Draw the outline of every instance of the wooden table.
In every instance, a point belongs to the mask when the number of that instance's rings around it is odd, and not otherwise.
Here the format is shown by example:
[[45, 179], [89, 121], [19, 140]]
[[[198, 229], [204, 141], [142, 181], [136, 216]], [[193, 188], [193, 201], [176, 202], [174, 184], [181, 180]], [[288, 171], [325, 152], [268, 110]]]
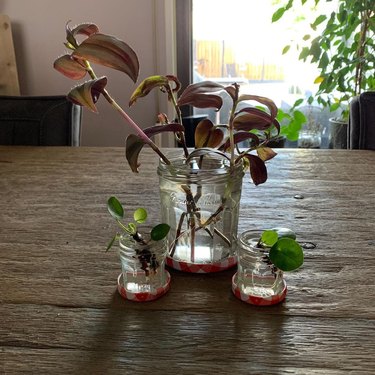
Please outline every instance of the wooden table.
[[[240, 215], [240, 231], [255, 227], [284, 226], [294, 228], [300, 240], [317, 243], [316, 249], [305, 251], [305, 265], [298, 271], [286, 274], [289, 292], [284, 303], [270, 307], [254, 307], [237, 300], [231, 292], [231, 277], [235, 270], [209, 275], [185, 274], [172, 270], [172, 287], [168, 294], [156, 301], [142, 304], [123, 300], [116, 290], [116, 278], [121, 268], [115, 250], [105, 254], [105, 248], [116, 227], [106, 210], [107, 197], [117, 195], [129, 209], [145, 206], [155, 221], [159, 218], [158, 179], [155, 171], [157, 159], [149, 150], [142, 151], [140, 175], [131, 174], [124, 160], [124, 150], [120, 148], [48, 148], [0, 147], [0, 374], [312, 374], [375, 374], [375, 151], [319, 150], [280, 150], [279, 155], [268, 164], [269, 178], [266, 184], [255, 187], [245, 178]], [[305, 199], [294, 199], [297, 194]]]

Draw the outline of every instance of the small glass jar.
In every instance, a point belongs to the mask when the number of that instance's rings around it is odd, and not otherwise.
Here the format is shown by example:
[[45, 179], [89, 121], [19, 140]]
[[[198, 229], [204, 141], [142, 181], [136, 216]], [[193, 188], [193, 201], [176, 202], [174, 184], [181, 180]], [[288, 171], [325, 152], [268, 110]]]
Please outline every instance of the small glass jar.
[[320, 148], [321, 146], [321, 133], [320, 131], [306, 130], [301, 130], [299, 134], [298, 143], [298, 148]]
[[241, 234], [237, 242], [238, 269], [232, 280], [232, 290], [236, 297], [247, 303], [258, 305], [272, 305], [280, 302], [285, 298], [287, 290], [285, 281], [283, 277], [283, 272], [273, 265], [268, 257], [269, 249], [262, 248], [258, 246], [258, 242], [261, 236], [262, 231], [250, 230]]
[[147, 301], [155, 299], [168, 292], [170, 281], [170, 275], [165, 269], [165, 260], [167, 253], [166, 239], [158, 241], [153, 241], [146, 237], [144, 242], [140, 242], [136, 241], [131, 237], [127, 235], [122, 235], [119, 241], [120, 248], [119, 253], [121, 263], [122, 271], [118, 279], [118, 285], [120, 294], [127, 299], [139, 301]]

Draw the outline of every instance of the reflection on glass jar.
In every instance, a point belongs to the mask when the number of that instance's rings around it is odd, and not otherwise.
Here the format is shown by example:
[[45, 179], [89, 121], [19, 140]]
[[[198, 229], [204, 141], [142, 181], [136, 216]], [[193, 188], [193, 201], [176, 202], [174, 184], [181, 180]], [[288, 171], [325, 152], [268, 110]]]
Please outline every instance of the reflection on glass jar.
[[[166, 165], [160, 161], [158, 172], [160, 181], [161, 215], [162, 222], [169, 224], [171, 228], [168, 238], [169, 255], [176, 263], [188, 265], [200, 265], [220, 264], [232, 256], [235, 262], [234, 245], [237, 235], [239, 204], [241, 193], [243, 173], [242, 162], [231, 169], [228, 164], [228, 160], [216, 155], [207, 155], [202, 158], [195, 158], [187, 165], [180, 151], [168, 155], [172, 165]], [[183, 270], [197, 272], [187, 266]], [[201, 268], [198, 272], [207, 272]]]
[[320, 148], [321, 146], [321, 132], [308, 130], [301, 130], [299, 134], [298, 143], [298, 148]]
[[259, 305], [270, 305], [280, 302], [285, 298], [286, 292], [286, 285], [283, 276], [283, 272], [274, 266], [270, 261], [268, 255], [268, 250], [257, 246], [262, 232], [250, 230], [242, 233], [238, 240], [237, 246], [238, 268], [237, 273], [234, 275], [232, 287], [234, 293], [237, 297], [246, 302]]

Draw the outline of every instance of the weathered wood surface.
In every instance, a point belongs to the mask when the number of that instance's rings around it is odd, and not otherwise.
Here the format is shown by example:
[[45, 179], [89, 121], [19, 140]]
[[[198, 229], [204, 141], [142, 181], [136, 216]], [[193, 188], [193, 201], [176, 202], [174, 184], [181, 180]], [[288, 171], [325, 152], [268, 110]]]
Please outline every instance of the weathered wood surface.
[[[124, 160], [124, 151], [119, 148], [58, 148], [0, 147], [0, 374], [211, 374], [291, 374], [375, 374], [375, 152], [336, 150], [280, 150], [279, 155], [268, 164], [269, 178], [266, 184], [254, 188], [246, 177], [243, 187], [240, 230], [256, 227], [285, 226], [294, 228], [300, 240], [317, 243], [316, 249], [305, 251], [305, 264], [300, 270], [285, 275], [289, 289], [285, 303], [267, 308], [248, 306], [232, 296], [230, 282], [233, 270], [211, 275], [191, 275], [172, 271], [172, 287], [168, 294], [159, 300], [143, 304], [125, 301], [116, 292], [116, 276], [121, 272], [116, 252], [105, 253], [105, 246], [116, 228], [106, 210], [106, 199], [114, 193], [131, 209], [141, 205], [147, 208], [154, 220], [159, 218], [158, 178], [155, 171], [157, 160], [149, 150], [142, 151], [140, 175], [131, 174]], [[304, 200], [294, 199], [295, 194], [303, 194]]]

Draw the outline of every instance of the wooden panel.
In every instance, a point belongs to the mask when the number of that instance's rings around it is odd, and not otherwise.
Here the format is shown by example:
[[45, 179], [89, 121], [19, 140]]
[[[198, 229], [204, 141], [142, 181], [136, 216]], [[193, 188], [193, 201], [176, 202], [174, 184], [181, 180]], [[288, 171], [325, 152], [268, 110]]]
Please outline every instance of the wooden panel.
[[1, 50], [0, 59], [0, 95], [20, 95], [16, 60], [14, 50], [12, 34], [11, 29], [11, 22], [8, 16], [0, 14], [0, 52]]

